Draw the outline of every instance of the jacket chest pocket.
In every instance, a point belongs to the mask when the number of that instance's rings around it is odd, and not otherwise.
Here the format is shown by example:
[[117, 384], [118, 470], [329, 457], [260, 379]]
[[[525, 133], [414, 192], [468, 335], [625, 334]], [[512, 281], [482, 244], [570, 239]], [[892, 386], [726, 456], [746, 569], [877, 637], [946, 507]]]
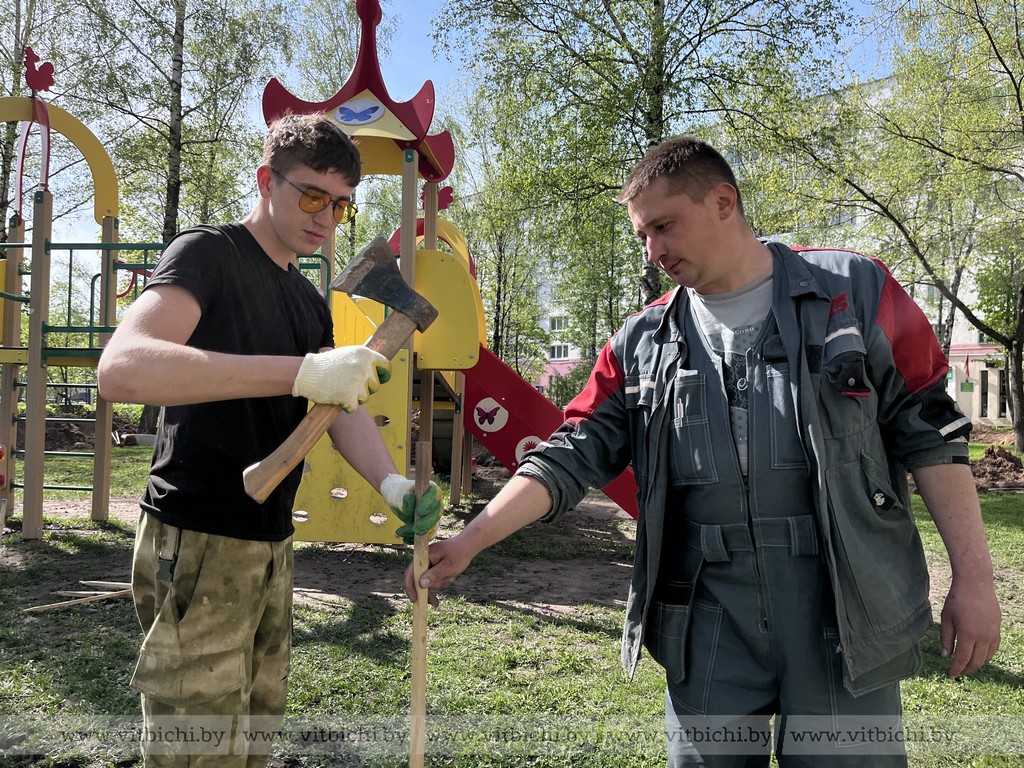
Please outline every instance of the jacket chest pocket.
[[857, 434], [874, 421], [875, 395], [868, 378], [866, 367], [866, 349], [859, 329], [855, 326], [847, 326], [831, 332], [826, 339], [820, 393], [825, 416], [830, 428], [830, 436], [834, 438]]
[[715, 483], [718, 477], [711, 436], [711, 423], [707, 392], [707, 380], [705, 375], [692, 371], [682, 371], [677, 375], [668, 395], [666, 405], [671, 411], [672, 434], [669, 442], [671, 458], [672, 481], [674, 485]]
[[788, 362], [784, 361], [766, 361], [766, 376], [768, 393], [770, 401], [769, 420], [771, 448], [770, 460], [772, 469], [801, 469], [807, 466], [805, 455], [802, 447], [796, 414]]
[[770, 444], [772, 469], [803, 469], [808, 466], [800, 436], [800, 426], [797, 420], [797, 411], [790, 365], [780, 336], [771, 336], [766, 339], [761, 351], [765, 369], [765, 379], [768, 385], [768, 429]]

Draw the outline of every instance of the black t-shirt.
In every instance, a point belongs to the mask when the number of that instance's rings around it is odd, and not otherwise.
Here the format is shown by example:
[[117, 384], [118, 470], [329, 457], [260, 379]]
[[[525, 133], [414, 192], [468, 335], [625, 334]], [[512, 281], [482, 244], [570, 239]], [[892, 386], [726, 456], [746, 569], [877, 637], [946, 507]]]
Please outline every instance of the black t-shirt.
[[[294, 532], [291, 509], [301, 477], [301, 465], [291, 472], [262, 505], [245, 495], [241, 474], [246, 467], [270, 454], [294, 429], [307, 412], [306, 399], [287, 396], [239, 399], [165, 408], [158, 428], [149, 484], [140, 505], [166, 524], [192, 530], [250, 540], [282, 541]], [[147, 286], [170, 284], [185, 288], [197, 298], [203, 314], [187, 345], [201, 349], [232, 354], [300, 356], [333, 344], [333, 326], [327, 303], [314, 286], [292, 264], [286, 272], [275, 264], [243, 224], [231, 224], [218, 227], [201, 227], [183, 232], [169, 243]]]

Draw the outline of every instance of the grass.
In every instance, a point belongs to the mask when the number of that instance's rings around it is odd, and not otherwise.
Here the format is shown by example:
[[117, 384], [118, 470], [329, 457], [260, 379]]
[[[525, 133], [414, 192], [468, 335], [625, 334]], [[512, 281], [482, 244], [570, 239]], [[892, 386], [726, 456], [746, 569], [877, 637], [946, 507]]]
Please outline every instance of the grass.
[[[111, 498], [139, 497], [144, 490], [153, 450], [152, 446], [116, 446], [112, 448], [111, 465]], [[44, 484], [50, 486], [68, 486], [91, 487], [93, 460], [91, 453], [83, 452], [79, 455], [50, 456], [45, 459]], [[45, 489], [46, 499], [90, 499], [89, 491], [77, 491]]]
[[[924, 665], [917, 676], [902, 683], [904, 710], [908, 718], [940, 723], [967, 733], [1006, 726], [993, 724], [1000, 717], [1007, 723], [1018, 723], [1024, 715], [1024, 607], [1020, 598], [1024, 591], [1024, 496], [1017, 494], [982, 494], [981, 502], [996, 574], [997, 595], [1003, 609], [1002, 639], [999, 651], [991, 663], [972, 676], [954, 681], [945, 678], [947, 661], [941, 657], [938, 628], [935, 624], [922, 643]], [[912, 765], [958, 768], [969, 766], [1021, 766], [1022, 754], [980, 755], [951, 755], [933, 755]], [[919, 498], [914, 497], [915, 514], [930, 563], [945, 564], [945, 550], [935, 527]], [[942, 583], [943, 595], [949, 583]]]
[[[428, 719], [428, 765], [453, 767], [646, 768], [665, 765], [663, 726], [664, 679], [657, 665], [645, 658], [635, 682], [626, 683], [617, 658], [623, 611], [614, 605], [579, 605], [566, 614], [550, 615], [498, 600], [451, 597], [430, 614]], [[141, 638], [130, 601], [111, 601], [58, 611], [25, 615], [26, 595], [64, 571], [68, 579], [89, 578], [96, 564], [129, 566], [133, 536], [129, 527], [115, 521], [99, 525], [86, 519], [47, 518], [43, 540], [23, 542], [14, 531], [5, 535], [0, 560], [0, 736], [0, 764], [6, 768], [136, 766], [131, 748], [115, 749], [112, 739], [85, 739], [42, 757], [3, 756], [4, 742], [25, 718], [36, 717], [58, 725], [95, 715], [133, 722], [139, 702], [127, 685]], [[326, 727], [349, 734], [345, 741], [293, 741], [279, 748], [278, 763], [294, 768], [344, 765], [389, 768], [408, 765], [404, 736], [408, 727], [411, 606], [398, 596], [371, 594], [338, 602], [296, 605], [288, 723], [312, 731]], [[982, 499], [1005, 617], [1003, 644], [994, 662], [979, 673], [961, 681], [946, 680], [935, 626], [923, 642], [924, 666], [920, 675], [902, 685], [907, 716], [967, 730], [993, 726], [984, 718], [1002, 717], [1015, 734], [1024, 713], [1024, 495], [985, 494]], [[590, 530], [581, 551], [568, 526], [546, 526], [513, 537], [479, 558], [472, 568], [500, 574], [509, 564], [528, 570], [531, 562], [566, 564], [581, 556], [606, 557], [610, 565], [632, 559], [619, 528], [610, 520], [607, 530]], [[910, 764], [916, 768], [1020, 766], [1021, 754], [914, 754]], [[929, 559], [938, 566], [946, 557], [933, 523], [915, 498], [915, 509]], [[409, 552], [380, 549], [379, 561], [399, 579]], [[325, 559], [339, 556], [328, 545], [300, 544], [296, 556]], [[116, 484], [136, 496], [141, 485], [126, 476]], [[448, 534], [461, 524], [448, 521]]]

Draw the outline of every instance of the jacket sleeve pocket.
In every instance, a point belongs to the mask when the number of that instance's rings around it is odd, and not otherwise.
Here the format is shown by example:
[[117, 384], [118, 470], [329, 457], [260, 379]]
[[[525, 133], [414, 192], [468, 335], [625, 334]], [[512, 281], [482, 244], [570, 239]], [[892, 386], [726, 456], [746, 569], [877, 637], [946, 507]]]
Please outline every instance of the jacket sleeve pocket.
[[242, 688], [246, 676], [243, 650], [238, 649], [191, 656], [169, 655], [153, 651], [143, 647], [131, 683], [131, 687], [172, 707], [187, 708], [214, 701]]
[[824, 351], [824, 379], [820, 390], [824, 408], [824, 416], [830, 426], [832, 437], [843, 437], [857, 433], [874, 424], [877, 401], [868, 377], [866, 363], [866, 349], [860, 331], [854, 325], [834, 330], [827, 338]]
[[871, 393], [867, 383], [867, 379], [865, 367], [865, 354], [855, 351], [847, 351], [839, 354], [828, 361], [826, 372], [830, 385], [841, 395], [853, 397], [866, 397]]
[[833, 390], [841, 395], [851, 397], [862, 397], [870, 394], [865, 364], [866, 358], [866, 349], [863, 337], [858, 327], [850, 324], [831, 329], [825, 340], [824, 353], [824, 370], [828, 383]]

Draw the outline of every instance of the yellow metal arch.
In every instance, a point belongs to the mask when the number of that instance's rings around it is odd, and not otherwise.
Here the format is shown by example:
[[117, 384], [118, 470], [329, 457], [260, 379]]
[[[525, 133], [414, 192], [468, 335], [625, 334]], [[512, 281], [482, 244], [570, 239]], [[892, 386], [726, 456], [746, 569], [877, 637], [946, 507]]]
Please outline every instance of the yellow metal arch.
[[[93, 177], [94, 187], [94, 218], [98, 224], [102, 224], [104, 217], [118, 217], [118, 183], [112, 162], [104, 147], [90, 130], [76, 118], [58, 107], [46, 104], [51, 128], [67, 138], [77, 147], [87, 161]], [[33, 100], [26, 97], [1, 97], [0, 102], [0, 122], [33, 121]]]

